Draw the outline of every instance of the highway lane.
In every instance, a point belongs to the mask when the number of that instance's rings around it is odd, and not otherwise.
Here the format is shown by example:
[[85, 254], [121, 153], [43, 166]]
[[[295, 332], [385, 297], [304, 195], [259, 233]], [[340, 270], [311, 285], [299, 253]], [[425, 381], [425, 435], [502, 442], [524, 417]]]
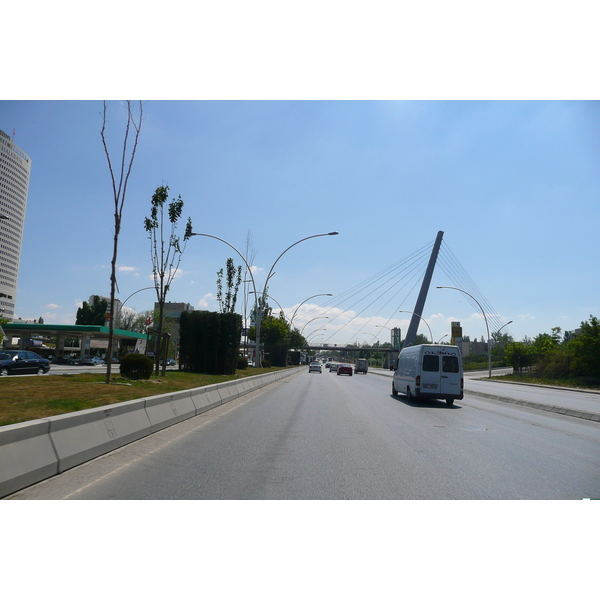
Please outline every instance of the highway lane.
[[[577, 390], [566, 388], [554, 388], [547, 386], [537, 386], [499, 381], [487, 378], [488, 371], [481, 371], [477, 372], [466, 372], [464, 378], [465, 391], [496, 396], [561, 407], [584, 412], [600, 414], [600, 392]], [[374, 369], [370, 372], [381, 377], [386, 377], [390, 379], [390, 387], [393, 374], [390, 370]], [[499, 375], [512, 372], [512, 369], [499, 369], [493, 371], [493, 375]]]
[[338, 376], [325, 371], [321, 374], [305, 372], [148, 437], [11, 496], [20, 499], [441, 499], [577, 499], [600, 496], [600, 427], [597, 423], [470, 396], [450, 407], [443, 401], [408, 402], [405, 397], [392, 398], [389, 378], [373, 375]]

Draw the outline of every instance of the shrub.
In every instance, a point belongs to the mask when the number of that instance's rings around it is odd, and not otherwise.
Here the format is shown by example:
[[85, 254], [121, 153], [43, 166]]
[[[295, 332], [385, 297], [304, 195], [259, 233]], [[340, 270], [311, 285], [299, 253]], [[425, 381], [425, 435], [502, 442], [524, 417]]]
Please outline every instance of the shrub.
[[237, 370], [243, 370], [248, 368], [248, 361], [247, 359], [243, 357], [239, 357], [237, 360]]
[[123, 357], [120, 362], [120, 373], [124, 378], [136, 380], [141, 379], [149, 379], [152, 373], [153, 367], [153, 361], [150, 357], [136, 353], [132, 353]]

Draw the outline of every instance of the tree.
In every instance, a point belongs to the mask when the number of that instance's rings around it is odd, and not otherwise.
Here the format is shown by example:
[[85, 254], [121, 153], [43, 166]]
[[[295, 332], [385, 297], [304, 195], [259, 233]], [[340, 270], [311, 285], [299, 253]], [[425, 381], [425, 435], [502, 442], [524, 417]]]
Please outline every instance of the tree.
[[589, 322], [581, 322], [581, 333], [571, 340], [568, 345], [569, 350], [572, 356], [572, 361], [571, 365], [574, 375], [592, 377], [600, 377], [600, 322], [597, 317], [590, 315]]
[[9, 319], [3, 316], [4, 312], [1, 308], [0, 310], [0, 344], [2, 343], [5, 335], [3, 330], [1, 325], [10, 323]]
[[[182, 215], [184, 203], [180, 195], [169, 203], [167, 207], [167, 217], [168, 223], [165, 223], [164, 209], [168, 198], [169, 186], [159, 186], [152, 197], [151, 204], [151, 216], [144, 219], [144, 226], [149, 235], [154, 282], [159, 306], [157, 329], [158, 346], [155, 359], [155, 374], [158, 375], [160, 362], [164, 350], [163, 337], [164, 305], [172, 282], [178, 272], [181, 257], [186, 247], [186, 243], [192, 235], [192, 223], [189, 217], [187, 222], [183, 239], [184, 245], [182, 249], [181, 240], [176, 234], [177, 224]], [[162, 374], [166, 374], [166, 360], [163, 365]], [[168, 229], [168, 240], [164, 239], [167, 233], [164, 229]]]
[[[101, 137], [107, 160], [112, 183], [114, 208], [114, 225], [113, 250], [111, 264], [111, 273], [110, 312], [107, 362], [106, 383], [110, 383], [112, 360], [111, 362], [114, 331], [115, 312], [114, 308], [116, 285], [116, 266], [118, 251], [118, 244], [121, 227], [123, 207], [125, 202], [127, 186], [137, 148], [138, 140], [141, 129], [143, 108], [140, 100], [139, 105], [139, 116], [136, 118], [130, 101], [127, 101], [127, 119], [123, 144], [119, 166], [115, 172], [113, 168], [106, 138], [107, 110], [107, 104], [105, 100], [103, 114], [103, 122], [101, 132]], [[130, 131], [133, 127], [133, 147], [128, 151]]]
[[78, 308], [76, 315], [76, 325], [97, 325], [104, 326], [107, 320], [108, 304], [107, 299], [101, 298], [98, 296], [93, 296], [93, 303], [91, 305], [84, 301], [82, 307]]
[[521, 342], [512, 342], [507, 345], [505, 349], [505, 359], [507, 363], [512, 366], [515, 371], [521, 371], [521, 369], [530, 365], [531, 347]]
[[235, 307], [237, 300], [237, 296], [242, 277], [242, 267], [238, 266], [236, 269], [232, 258], [228, 258], [226, 266], [227, 270], [225, 299], [223, 301], [222, 289], [223, 269], [220, 269], [217, 274], [217, 298], [221, 313], [231, 313], [235, 312]]
[[[278, 317], [274, 317], [271, 313], [271, 309], [266, 303], [263, 309], [264, 313], [261, 323], [261, 343], [264, 344], [266, 354], [269, 356], [269, 361], [272, 366], [286, 366], [286, 355], [288, 350], [292, 348], [298, 349], [306, 346], [306, 340], [295, 327], [292, 331], [282, 313]], [[256, 330], [254, 326], [248, 329], [248, 338], [254, 341], [256, 340]]]

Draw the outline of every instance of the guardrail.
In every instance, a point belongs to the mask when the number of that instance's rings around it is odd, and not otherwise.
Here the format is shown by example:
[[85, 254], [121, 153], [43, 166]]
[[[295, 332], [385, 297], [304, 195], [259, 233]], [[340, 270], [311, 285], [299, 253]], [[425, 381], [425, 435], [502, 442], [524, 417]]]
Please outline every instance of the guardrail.
[[0, 498], [43, 480], [172, 425], [198, 415], [276, 381], [283, 379], [304, 369], [299, 367], [183, 391], [144, 398], [52, 417], [0, 427]]

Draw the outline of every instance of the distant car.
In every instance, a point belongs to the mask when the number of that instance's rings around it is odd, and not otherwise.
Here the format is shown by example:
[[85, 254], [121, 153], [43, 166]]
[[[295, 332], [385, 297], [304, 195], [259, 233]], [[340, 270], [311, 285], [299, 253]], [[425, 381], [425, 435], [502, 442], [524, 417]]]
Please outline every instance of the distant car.
[[329, 362], [327, 362], [325, 366], [326, 369], [329, 369], [331, 367], [331, 363]]
[[320, 373], [322, 373], [322, 367], [320, 363], [318, 362], [311, 362], [309, 366], [309, 373], [314, 371]]
[[31, 351], [22, 351], [0, 350], [0, 376], [16, 375], [29, 373], [46, 374], [50, 369], [50, 361]]
[[335, 363], [332, 363], [330, 367], [330, 372], [333, 372], [338, 370], [339, 365]]
[[352, 376], [353, 372], [353, 370], [352, 365], [348, 364], [340, 364], [337, 370], [337, 375], [347, 374], [351, 376]]
[[82, 365], [89, 365], [93, 366], [106, 364], [105, 363], [105, 361], [99, 357], [95, 356], [93, 357], [83, 357], [85, 358], [79, 360], [79, 364]]

